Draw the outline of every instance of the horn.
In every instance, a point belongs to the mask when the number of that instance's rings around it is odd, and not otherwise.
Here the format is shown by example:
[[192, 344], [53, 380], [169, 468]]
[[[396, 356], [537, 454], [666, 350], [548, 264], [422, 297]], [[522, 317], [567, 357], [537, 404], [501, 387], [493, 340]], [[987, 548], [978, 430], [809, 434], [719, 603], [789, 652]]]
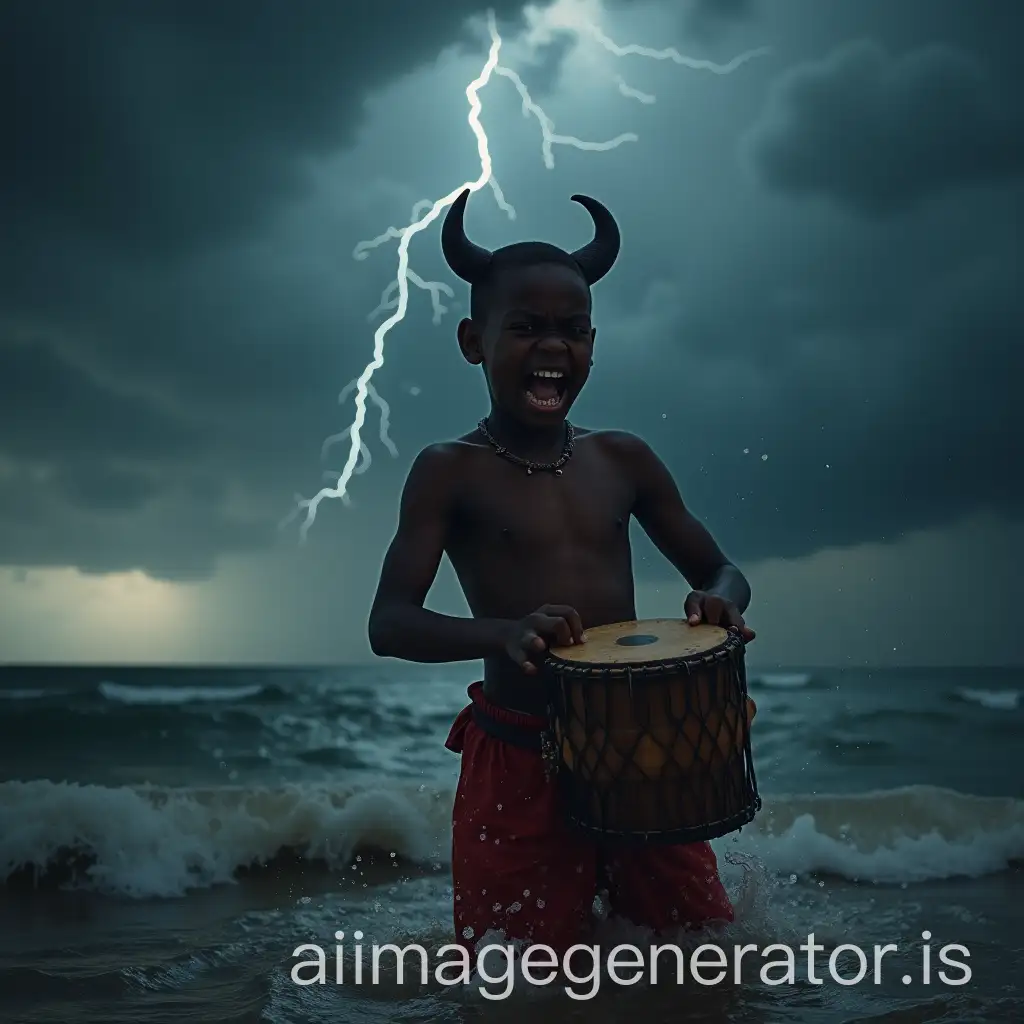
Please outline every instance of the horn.
[[441, 240], [443, 254], [450, 268], [458, 277], [471, 284], [481, 281], [488, 271], [491, 260], [491, 252], [468, 240], [464, 228], [464, 213], [470, 190], [466, 188], [454, 201], [450, 207], [442, 227]]
[[621, 239], [617, 223], [606, 207], [595, 199], [581, 195], [574, 195], [570, 198], [584, 207], [593, 218], [595, 230], [594, 238], [590, 243], [570, 254], [580, 267], [587, 284], [594, 284], [608, 273], [616, 261], [620, 249]]

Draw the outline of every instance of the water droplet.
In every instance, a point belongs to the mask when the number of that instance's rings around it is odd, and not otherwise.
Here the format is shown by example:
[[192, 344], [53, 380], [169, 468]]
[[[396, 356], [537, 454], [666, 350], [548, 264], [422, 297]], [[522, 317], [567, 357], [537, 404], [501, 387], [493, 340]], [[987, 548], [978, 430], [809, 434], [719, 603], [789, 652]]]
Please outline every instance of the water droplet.
[[500, 903], [495, 903], [492, 907], [492, 912], [497, 912], [501, 910], [501, 906]]
[[743, 454], [749, 454], [749, 448], [744, 448], [743, 450]]
[[546, 905], [545, 900], [538, 898], [536, 901], [536, 905], [538, 909], [543, 909]]
[[503, 806], [500, 802], [498, 805], [497, 803], [497, 810], [501, 811]]
[[467, 939], [470, 939], [474, 937], [474, 928], [467, 926], [462, 931], [462, 936]]
[[768, 459], [768, 455], [766, 454], [762, 454], [761, 456], [761, 460], [763, 461], [767, 461]]

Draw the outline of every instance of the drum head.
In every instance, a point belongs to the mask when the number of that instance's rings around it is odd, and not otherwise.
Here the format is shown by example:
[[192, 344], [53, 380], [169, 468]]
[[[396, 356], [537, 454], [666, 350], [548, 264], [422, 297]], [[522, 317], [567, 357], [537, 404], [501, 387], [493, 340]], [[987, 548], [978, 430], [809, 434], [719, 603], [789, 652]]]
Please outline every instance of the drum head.
[[550, 649], [549, 656], [556, 661], [608, 666], [620, 664], [640, 665], [651, 662], [676, 661], [684, 662], [691, 658], [701, 656], [725, 643], [729, 635], [725, 628], [702, 623], [694, 626], [682, 619], [651, 619], [610, 624], [586, 630], [588, 640], [585, 644]]

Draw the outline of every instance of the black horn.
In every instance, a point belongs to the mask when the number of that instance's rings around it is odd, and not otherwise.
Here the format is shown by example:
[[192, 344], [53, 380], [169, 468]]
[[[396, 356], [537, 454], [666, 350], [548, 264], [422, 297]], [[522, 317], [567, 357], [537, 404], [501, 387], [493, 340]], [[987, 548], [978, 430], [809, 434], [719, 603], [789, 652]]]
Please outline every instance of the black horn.
[[450, 268], [458, 277], [471, 284], [482, 281], [489, 270], [492, 254], [487, 250], [471, 242], [466, 236], [464, 226], [464, 213], [470, 190], [466, 189], [455, 200], [450, 207], [442, 227], [441, 238], [443, 254]]
[[615, 263], [620, 249], [621, 239], [617, 223], [607, 208], [595, 199], [581, 195], [574, 195], [570, 198], [584, 207], [593, 218], [595, 231], [593, 240], [587, 245], [570, 254], [579, 266], [588, 284], [593, 284], [605, 276]]

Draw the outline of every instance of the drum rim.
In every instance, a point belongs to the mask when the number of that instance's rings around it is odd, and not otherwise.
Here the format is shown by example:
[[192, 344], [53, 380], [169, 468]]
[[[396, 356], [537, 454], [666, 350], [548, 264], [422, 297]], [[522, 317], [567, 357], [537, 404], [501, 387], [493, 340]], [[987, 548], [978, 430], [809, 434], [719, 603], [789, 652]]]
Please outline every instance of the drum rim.
[[570, 675], [597, 675], [622, 674], [645, 675], [677, 669], [687, 670], [725, 660], [738, 650], [743, 650], [745, 646], [739, 634], [727, 630], [725, 638], [716, 646], [697, 654], [639, 662], [603, 663], [564, 659], [548, 651], [545, 660], [546, 667], [559, 674]]
[[685, 826], [661, 830], [627, 829], [604, 828], [591, 823], [573, 810], [568, 810], [566, 816], [571, 826], [584, 833], [601, 837], [608, 842], [615, 842], [676, 845], [680, 844], [714, 840], [737, 832], [754, 821], [763, 808], [763, 800], [757, 789], [755, 779], [750, 777], [750, 801], [743, 809], [729, 816], [694, 826]]

